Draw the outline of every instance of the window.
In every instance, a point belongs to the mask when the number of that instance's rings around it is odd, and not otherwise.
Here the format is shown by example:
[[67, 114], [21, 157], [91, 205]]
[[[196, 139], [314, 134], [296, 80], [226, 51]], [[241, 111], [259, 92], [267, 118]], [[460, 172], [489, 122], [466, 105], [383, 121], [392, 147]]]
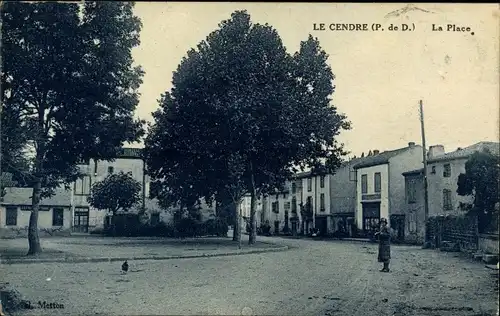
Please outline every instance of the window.
[[292, 189], [291, 187], [292, 191], [292, 194], [295, 194], [296, 192], [296, 183], [292, 183]]
[[366, 194], [368, 192], [367, 175], [365, 174], [363, 174], [361, 178], [361, 189], [363, 194]]
[[273, 202], [272, 205], [272, 212], [278, 214], [279, 212], [279, 202], [275, 201], [277, 202]]
[[431, 174], [436, 174], [436, 166], [432, 166], [431, 169]]
[[415, 210], [409, 213], [408, 221], [409, 225], [409, 231], [412, 233], [416, 233], [417, 231], [417, 214]]
[[7, 207], [6, 210], [6, 226], [16, 226], [17, 224], [17, 215], [18, 211], [17, 207]]
[[292, 198], [291, 210], [292, 208], [292, 213], [296, 213], [297, 211], [297, 201], [295, 197]]
[[155, 213], [151, 214], [151, 219], [150, 217], [151, 225], [157, 225], [160, 221], [160, 214], [158, 213]]
[[150, 182], [145, 182], [144, 189], [144, 194], [146, 198], [149, 198], [150, 188]]
[[307, 191], [310, 192], [312, 191], [312, 178], [308, 178], [307, 181]]
[[454, 207], [452, 207], [451, 194], [451, 190], [447, 189], [444, 189], [443, 192], [443, 208], [446, 210], [450, 210]]
[[444, 166], [443, 173], [443, 177], [450, 177], [451, 175], [451, 165], [449, 164], [445, 164]]
[[63, 226], [64, 224], [64, 209], [60, 208], [54, 208], [52, 214], [52, 226]]
[[89, 176], [85, 176], [82, 178], [80, 178], [75, 181], [74, 186], [74, 191], [75, 195], [89, 195], [90, 193], [91, 183], [91, 179]]
[[323, 175], [321, 176], [320, 177], [320, 188], [324, 188], [325, 184], [325, 176]]
[[380, 193], [381, 191], [381, 174], [380, 172], [376, 172], [374, 175], [374, 190], [376, 193]]
[[306, 200], [306, 211], [308, 212], [312, 212], [313, 210], [313, 205], [312, 196], [308, 196]]
[[411, 180], [407, 182], [407, 193], [406, 191], [407, 197], [407, 203], [411, 204], [416, 202], [416, 183], [415, 179], [411, 179]]
[[322, 193], [320, 195], [320, 211], [323, 212], [325, 211], [325, 195], [326, 194]]
[[109, 166], [108, 169], [108, 174], [113, 174], [114, 172], [114, 167], [113, 166]]
[[289, 212], [288, 211], [290, 210], [291, 204], [290, 202], [285, 202], [284, 207], [285, 211]]

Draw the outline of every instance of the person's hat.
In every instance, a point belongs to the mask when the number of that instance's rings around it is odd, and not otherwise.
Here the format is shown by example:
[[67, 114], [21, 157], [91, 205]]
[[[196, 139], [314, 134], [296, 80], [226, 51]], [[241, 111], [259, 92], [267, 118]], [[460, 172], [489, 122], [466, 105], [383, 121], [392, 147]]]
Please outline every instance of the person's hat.
[[386, 218], [381, 218], [380, 220], [381, 224], [383, 222], [387, 224], [388, 222]]

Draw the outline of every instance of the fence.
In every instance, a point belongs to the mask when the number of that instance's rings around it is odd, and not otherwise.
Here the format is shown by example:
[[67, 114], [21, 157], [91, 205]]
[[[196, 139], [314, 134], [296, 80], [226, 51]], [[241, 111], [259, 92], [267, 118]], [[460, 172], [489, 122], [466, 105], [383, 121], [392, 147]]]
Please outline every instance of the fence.
[[478, 241], [479, 237], [477, 229], [477, 219], [473, 216], [439, 216], [430, 218], [427, 224], [427, 230], [426, 230], [428, 239], [431, 243], [431, 246], [440, 249], [444, 242], [451, 242], [456, 244], [463, 251], [473, 251], [478, 249]]
[[496, 233], [484, 234], [480, 234], [478, 230], [478, 221], [476, 216], [437, 216], [429, 218], [426, 231], [430, 246], [434, 248], [442, 248], [446, 242], [455, 244], [460, 251], [471, 252], [479, 250], [485, 253], [491, 253], [498, 254], [498, 240], [498, 230]]

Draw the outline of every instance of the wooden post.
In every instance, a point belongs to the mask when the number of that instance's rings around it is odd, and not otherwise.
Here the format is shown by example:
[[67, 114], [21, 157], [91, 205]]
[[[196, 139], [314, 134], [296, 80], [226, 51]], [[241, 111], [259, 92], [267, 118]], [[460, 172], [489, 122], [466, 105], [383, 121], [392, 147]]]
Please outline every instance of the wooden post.
[[423, 153], [424, 175], [424, 219], [425, 217], [424, 226], [424, 247], [428, 247], [427, 227], [429, 214], [428, 191], [428, 183], [427, 160], [427, 153], [425, 137], [424, 117], [423, 110], [423, 104], [422, 100], [419, 101], [420, 115], [421, 128], [422, 140]]

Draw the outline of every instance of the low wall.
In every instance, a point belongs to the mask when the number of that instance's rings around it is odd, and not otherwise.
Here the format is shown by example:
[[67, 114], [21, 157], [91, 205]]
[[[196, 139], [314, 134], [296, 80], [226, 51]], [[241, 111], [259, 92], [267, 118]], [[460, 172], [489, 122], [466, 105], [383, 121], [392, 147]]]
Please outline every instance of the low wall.
[[[0, 228], [0, 238], [4, 239], [19, 238], [28, 238], [28, 227], [17, 227], [15, 228]], [[38, 230], [40, 237], [61, 236], [71, 236], [71, 229], [62, 227], [63, 228], [47, 228], [49, 229], [43, 228]]]
[[499, 249], [499, 235], [497, 234], [481, 234], [479, 235], [478, 246], [479, 250], [484, 253], [489, 254], [500, 254]]
[[431, 247], [441, 248], [444, 242], [451, 242], [457, 244], [462, 252], [474, 252], [478, 249], [479, 237], [477, 231], [477, 219], [473, 216], [438, 216], [436, 217], [430, 218], [427, 224], [427, 235], [431, 243]]

